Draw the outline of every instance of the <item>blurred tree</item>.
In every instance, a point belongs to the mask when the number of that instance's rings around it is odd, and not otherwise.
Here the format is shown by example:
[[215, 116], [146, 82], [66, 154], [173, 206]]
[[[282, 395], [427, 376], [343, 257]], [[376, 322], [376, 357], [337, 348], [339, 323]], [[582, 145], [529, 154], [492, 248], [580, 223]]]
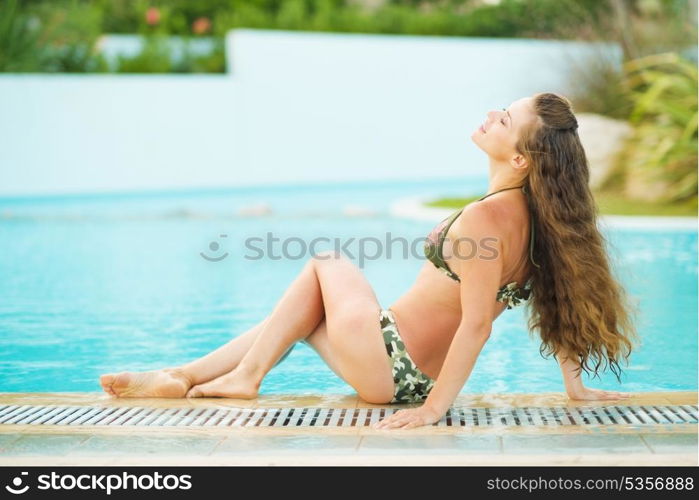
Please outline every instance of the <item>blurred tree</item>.
[[[556, 38], [568, 39], [621, 41], [628, 55], [671, 50], [684, 42], [691, 33], [685, 29], [688, 5], [696, 9], [696, 0], [349, 0], [171, 0], [22, 0], [6, 0], [2, 4], [8, 10], [13, 4], [20, 15], [5, 15], [3, 47], [5, 57], [12, 53], [13, 66], [35, 66], [39, 72], [43, 64], [38, 56], [46, 45], [54, 43], [46, 33], [47, 26], [55, 26], [70, 47], [54, 52], [50, 71], [63, 67], [70, 71], [99, 66], [88, 48], [100, 33], [131, 33], [191, 36], [205, 32], [222, 39], [228, 30], [238, 27], [370, 33], [394, 33], [457, 36]], [[28, 20], [40, 26], [41, 37], [33, 49], [29, 39], [18, 44], [17, 37], [27, 36]], [[157, 22], [148, 25], [145, 16], [149, 10], [157, 13]], [[212, 54], [212, 59], [222, 61], [220, 55]]]
[[0, 3], [0, 71], [9, 72], [37, 71], [39, 67], [39, 60], [38, 43], [40, 35], [38, 19], [30, 17], [20, 12], [17, 0], [5, 0]]

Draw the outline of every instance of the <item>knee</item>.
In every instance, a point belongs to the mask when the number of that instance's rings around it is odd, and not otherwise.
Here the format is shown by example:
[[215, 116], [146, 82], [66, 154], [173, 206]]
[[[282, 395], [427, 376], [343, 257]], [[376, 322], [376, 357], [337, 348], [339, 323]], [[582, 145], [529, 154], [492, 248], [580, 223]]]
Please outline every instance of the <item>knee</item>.
[[343, 259], [344, 257], [339, 250], [326, 250], [324, 251], [318, 252], [311, 257], [311, 261], [315, 263], [319, 263]]

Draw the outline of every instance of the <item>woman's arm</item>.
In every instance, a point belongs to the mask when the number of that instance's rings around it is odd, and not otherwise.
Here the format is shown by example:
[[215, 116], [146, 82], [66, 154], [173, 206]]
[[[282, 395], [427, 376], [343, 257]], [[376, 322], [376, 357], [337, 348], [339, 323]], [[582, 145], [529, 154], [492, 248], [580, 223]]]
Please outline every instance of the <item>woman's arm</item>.
[[425, 409], [434, 413], [440, 418], [445, 414], [460, 392], [468, 379], [479, 355], [490, 335], [490, 326], [485, 324], [471, 324], [462, 322], [453, 339], [443, 365], [430, 393], [424, 404]]
[[460, 297], [462, 318], [453, 338], [438, 376], [423, 406], [414, 409], [400, 410], [377, 424], [375, 428], [411, 428], [436, 422], [445, 414], [465, 384], [485, 343], [489, 338], [496, 306], [496, 297], [502, 274], [502, 237], [496, 225], [495, 217], [484, 203], [466, 209], [455, 224], [458, 240], [452, 242], [454, 251], [447, 265], [460, 277]]
[[373, 425], [377, 429], [402, 428], [407, 429], [435, 423], [443, 417], [465, 384], [483, 347], [490, 335], [490, 326], [485, 323], [462, 322], [455, 334], [439, 374], [425, 402], [421, 407], [401, 410]]
[[458, 240], [453, 242], [453, 256], [448, 263], [450, 267], [460, 278], [460, 298], [462, 318], [453, 338], [438, 377], [424, 405], [428, 409], [437, 413], [441, 416], [445, 414], [467, 381], [482, 349], [489, 337], [492, 329], [492, 319], [495, 315], [496, 297], [502, 274], [502, 246], [503, 236], [495, 215], [487, 204], [476, 204], [465, 210], [455, 225]]
[[572, 354], [569, 350], [562, 349], [557, 352], [558, 363], [561, 369], [566, 392], [569, 398], [575, 400], [599, 400], [622, 399], [630, 397], [633, 394], [614, 391], [607, 391], [585, 387], [580, 376], [581, 372], [577, 371], [580, 365], [577, 357]]
[[568, 350], [562, 349], [557, 352], [557, 358], [562, 374], [565, 389], [568, 396], [574, 399], [576, 395], [581, 394], [584, 388], [582, 382], [582, 380], [577, 371], [580, 364], [575, 356], [573, 356]]

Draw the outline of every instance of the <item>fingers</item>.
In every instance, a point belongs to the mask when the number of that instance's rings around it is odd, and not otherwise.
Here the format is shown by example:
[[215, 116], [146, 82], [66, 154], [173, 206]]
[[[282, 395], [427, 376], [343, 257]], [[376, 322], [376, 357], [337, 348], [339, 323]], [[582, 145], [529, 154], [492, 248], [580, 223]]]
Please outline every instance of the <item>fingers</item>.
[[379, 426], [379, 425], [375, 426], [376, 429], [401, 429], [410, 428], [411, 424], [416, 423], [413, 421], [399, 421], [395, 422], [391, 422], [384, 425]]
[[376, 429], [388, 428], [392, 428], [396, 426], [400, 422], [404, 421], [406, 417], [404, 412], [405, 411], [401, 409], [379, 421], [373, 427]]
[[631, 397], [631, 395], [630, 394], [622, 393], [616, 393], [609, 399], [626, 399]]
[[373, 426], [376, 429], [383, 429], [404, 428], [415, 421], [415, 418], [410, 416], [405, 416], [402, 414], [397, 413], [380, 421]]
[[634, 394], [612, 391], [593, 390], [593, 396], [590, 400], [609, 400], [626, 399], [631, 397]]
[[406, 423], [406, 419], [386, 419], [376, 424], [375, 428], [379, 429], [392, 428], [400, 427]]
[[416, 421], [412, 421], [410, 422], [409, 422], [402, 427], [404, 429], [409, 429], [421, 426], [423, 424], [421, 423]]
[[619, 392], [615, 391], [600, 391], [600, 394], [604, 396], [608, 399], [619, 399], [627, 397], [629, 397], [630, 396], [626, 393]]
[[388, 417], [376, 423], [373, 427], [377, 429], [385, 428], [392, 424], [393, 422], [390, 417]]

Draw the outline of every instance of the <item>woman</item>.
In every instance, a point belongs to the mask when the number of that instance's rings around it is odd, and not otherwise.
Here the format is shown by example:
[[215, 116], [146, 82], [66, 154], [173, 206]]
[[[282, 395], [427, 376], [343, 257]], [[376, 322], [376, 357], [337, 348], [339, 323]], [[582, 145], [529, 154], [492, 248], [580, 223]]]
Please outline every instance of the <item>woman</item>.
[[487, 119], [470, 137], [489, 156], [489, 193], [444, 220], [430, 234], [424, 246], [428, 258], [412, 287], [388, 309], [382, 309], [369, 283], [351, 260], [327, 251], [312, 257], [266, 319], [245, 333], [203, 357], [181, 366], [140, 373], [105, 374], [99, 379], [105, 391], [116, 397], [256, 397], [264, 375], [287, 355], [295, 343], [302, 340], [316, 350], [334, 372], [354, 388], [362, 399], [377, 404], [425, 401], [420, 407], [400, 410], [376, 424], [375, 428], [410, 428], [435, 423], [446, 413], [465, 383], [491, 331], [492, 322], [505, 310], [528, 300], [531, 312], [528, 329], [538, 330], [542, 341], [540, 351], [553, 354], [560, 364], [567, 396], [580, 400], [604, 400], [626, 398], [630, 394], [586, 388], [578, 375], [594, 361], [594, 375], [605, 360], [619, 379], [619, 360], [630, 355], [636, 335], [622, 288], [613, 277], [596, 223], [596, 207], [588, 185], [589, 175], [586, 157], [577, 133], [577, 122], [568, 99], [548, 92], [517, 100], [507, 109], [488, 112]]

